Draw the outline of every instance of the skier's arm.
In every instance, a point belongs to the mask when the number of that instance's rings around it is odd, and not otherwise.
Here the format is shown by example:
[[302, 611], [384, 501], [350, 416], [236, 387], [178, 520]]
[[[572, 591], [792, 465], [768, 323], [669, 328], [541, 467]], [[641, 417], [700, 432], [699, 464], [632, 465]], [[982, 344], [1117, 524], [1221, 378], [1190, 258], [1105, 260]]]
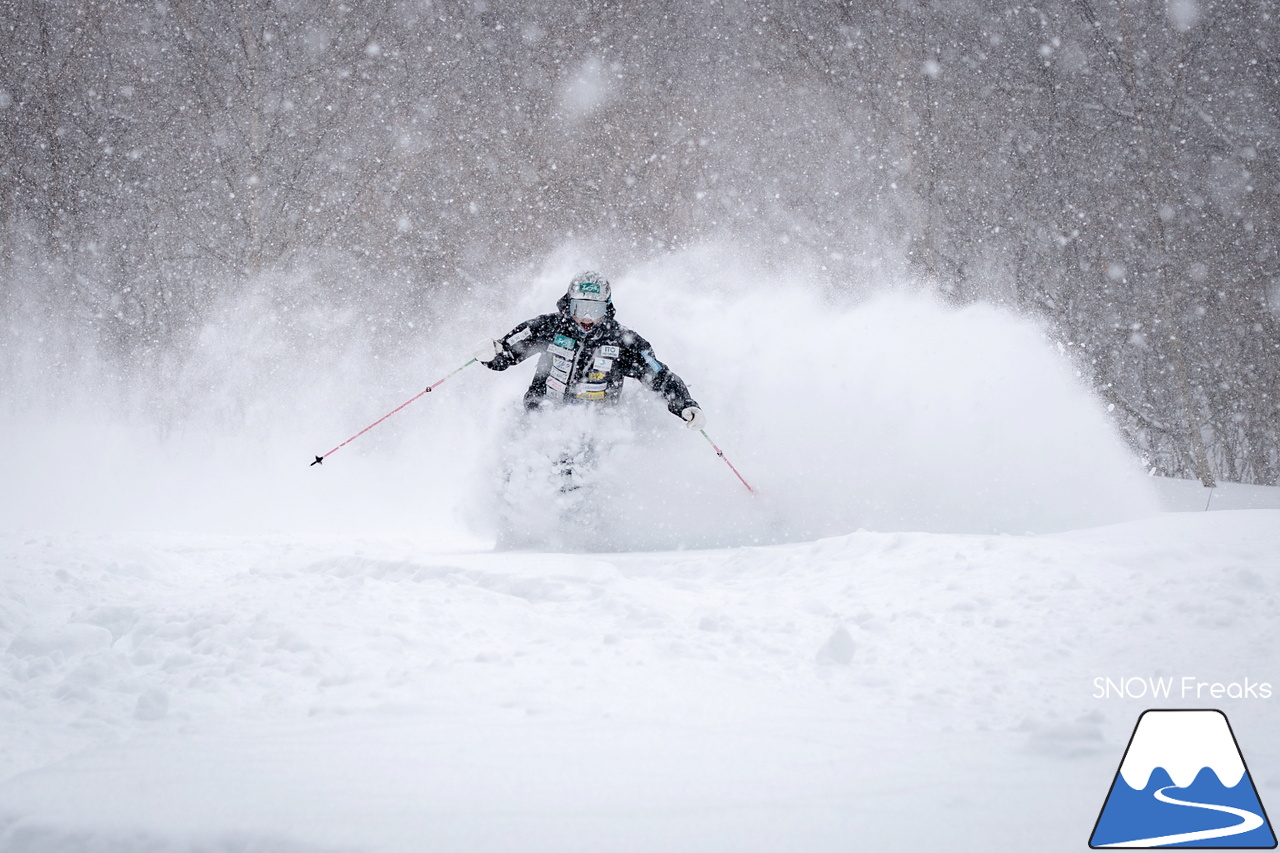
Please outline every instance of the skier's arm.
[[693, 400], [687, 387], [682, 379], [657, 359], [651, 346], [637, 335], [631, 351], [632, 356], [624, 372], [629, 376], [636, 378], [652, 390], [658, 393], [666, 400], [669, 411], [679, 418], [687, 408], [697, 408], [698, 404]]
[[685, 410], [692, 408], [699, 408], [697, 403], [691, 398], [689, 390], [681, 378], [667, 368], [663, 373], [656, 377], [652, 387], [666, 399], [669, 411], [679, 417], [684, 417]]
[[491, 370], [500, 371], [512, 366], [545, 349], [549, 339], [543, 332], [547, 326], [542, 316], [522, 323], [502, 337], [492, 342], [496, 353], [491, 359], [481, 361]]

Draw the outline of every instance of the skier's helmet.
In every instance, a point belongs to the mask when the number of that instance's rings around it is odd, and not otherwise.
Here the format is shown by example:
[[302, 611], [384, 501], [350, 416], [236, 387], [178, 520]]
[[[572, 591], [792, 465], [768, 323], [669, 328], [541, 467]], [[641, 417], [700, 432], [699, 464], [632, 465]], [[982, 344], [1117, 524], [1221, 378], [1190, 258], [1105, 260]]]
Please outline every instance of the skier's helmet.
[[567, 291], [571, 316], [585, 325], [591, 325], [604, 318], [607, 312], [607, 307], [611, 300], [611, 285], [604, 276], [595, 271], [585, 271], [574, 277]]

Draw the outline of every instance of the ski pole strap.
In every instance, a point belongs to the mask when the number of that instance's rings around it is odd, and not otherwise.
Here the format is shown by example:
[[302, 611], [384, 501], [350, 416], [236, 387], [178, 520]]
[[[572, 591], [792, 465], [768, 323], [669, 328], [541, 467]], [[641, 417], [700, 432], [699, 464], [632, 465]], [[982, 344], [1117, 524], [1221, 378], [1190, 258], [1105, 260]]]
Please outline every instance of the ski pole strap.
[[733, 473], [752, 495], [757, 495], [756, 491], [751, 487], [736, 468], [721, 450], [704, 430], [698, 430], [708, 442], [716, 453], [728, 466]]
[[477, 359], [473, 358], [410, 399], [406, 401], [374, 422], [370, 424], [323, 455], [318, 455], [309, 465], [313, 466], [322, 463], [326, 458], [369, 431], [431, 391], [453, 376], [472, 364], [476, 363]]

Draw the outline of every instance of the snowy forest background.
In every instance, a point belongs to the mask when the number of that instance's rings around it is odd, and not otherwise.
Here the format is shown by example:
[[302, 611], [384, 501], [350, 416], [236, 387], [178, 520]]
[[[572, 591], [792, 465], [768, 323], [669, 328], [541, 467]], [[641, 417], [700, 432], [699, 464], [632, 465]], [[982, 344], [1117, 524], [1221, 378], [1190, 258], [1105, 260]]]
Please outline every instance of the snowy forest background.
[[199, 355], [202, 330], [231, 304], [278, 315], [280, 336], [364, 338], [375, 356], [411, 348], [461, 312], [493, 310], [518, 279], [565, 240], [586, 243], [613, 268], [709, 242], [735, 247], [766, 268], [805, 268], [828, 299], [856, 299], [904, 281], [960, 304], [988, 301], [1040, 318], [1109, 406], [1124, 434], [1154, 470], [1174, 476], [1280, 484], [1280, 10], [1269, 0], [1057, 0], [1036, 4], [971, 0], [868, 2], [516, 2], [392, 0], [183, 0], [172, 2], [4, 0], [0, 31], [0, 383], [12, 407], [47, 405], [91, 364], [96, 392], [130, 409], [176, 412], [187, 389], [170, 381]]

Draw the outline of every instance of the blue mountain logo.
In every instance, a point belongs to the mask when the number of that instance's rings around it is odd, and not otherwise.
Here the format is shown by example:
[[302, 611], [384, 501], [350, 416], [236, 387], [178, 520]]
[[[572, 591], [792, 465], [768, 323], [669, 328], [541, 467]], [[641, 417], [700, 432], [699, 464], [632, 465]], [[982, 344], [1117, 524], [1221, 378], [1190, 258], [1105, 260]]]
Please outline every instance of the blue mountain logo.
[[1145, 849], [1172, 847], [1189, 848], [1275, 849], [1278, 843], [1225, 714], [1216, 710], [1147, 710], [1140, 716], [1091, 836], [1089, 847]]

